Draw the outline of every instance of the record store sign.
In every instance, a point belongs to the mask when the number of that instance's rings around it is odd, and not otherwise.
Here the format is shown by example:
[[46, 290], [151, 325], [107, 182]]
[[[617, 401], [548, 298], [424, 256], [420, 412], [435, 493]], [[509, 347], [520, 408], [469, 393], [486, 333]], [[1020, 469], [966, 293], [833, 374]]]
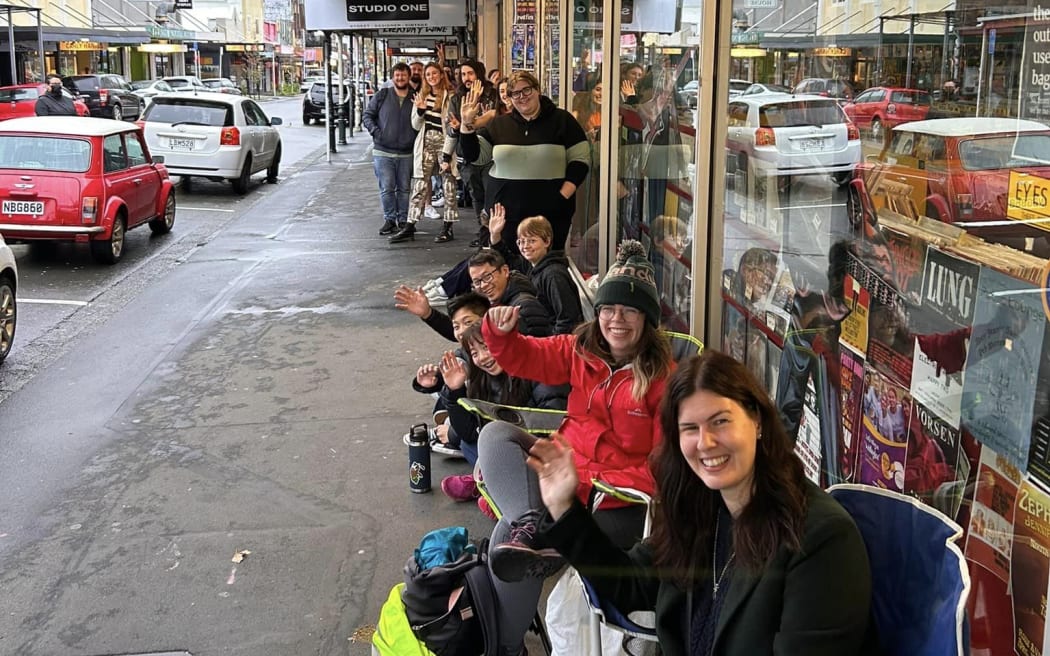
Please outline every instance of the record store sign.
[[347, 20], [351, 22], [362, 21], [403, 21], [426, 20], [430, 19], [430, 9], [429, 0], [406, 0], [385, 2], [381, 0], [347, 0]]

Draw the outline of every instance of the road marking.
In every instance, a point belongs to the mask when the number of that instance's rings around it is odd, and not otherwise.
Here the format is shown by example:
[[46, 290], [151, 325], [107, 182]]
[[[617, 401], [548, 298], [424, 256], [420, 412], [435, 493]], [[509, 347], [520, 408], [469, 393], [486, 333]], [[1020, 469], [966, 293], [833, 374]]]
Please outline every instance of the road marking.
[[214, 208], [198, 207], [179, 206], [177, 209], [187, 210], [192, 211], [208, 211], [217, 212], [232, 213], [236, 210]]
[[76, 306], [85, 306], [90, 303], [86, 301], [65, 300], [55, 299], [42, 299], [18, 298], [17, 303], [42, 304], [67, 305]]

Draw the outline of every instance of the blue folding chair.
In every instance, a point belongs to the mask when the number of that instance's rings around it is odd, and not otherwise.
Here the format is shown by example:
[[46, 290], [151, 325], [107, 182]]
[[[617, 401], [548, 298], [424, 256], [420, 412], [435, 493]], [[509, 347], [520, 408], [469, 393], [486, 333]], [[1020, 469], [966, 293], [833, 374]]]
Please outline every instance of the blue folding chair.
[[873, 586], [872, 609], [883, 654], [887, 656], [967, 656], [969, 652], [969, 633], [965, 610], [970, 587], [969, 572], [963, 555], [956, 542], [962, 535], [962, 528], [944, 514], [912, 497], [867, 485], [842, 484], [829, 487], [828, 491], [854, 519], [865, 542], [871, 567]]

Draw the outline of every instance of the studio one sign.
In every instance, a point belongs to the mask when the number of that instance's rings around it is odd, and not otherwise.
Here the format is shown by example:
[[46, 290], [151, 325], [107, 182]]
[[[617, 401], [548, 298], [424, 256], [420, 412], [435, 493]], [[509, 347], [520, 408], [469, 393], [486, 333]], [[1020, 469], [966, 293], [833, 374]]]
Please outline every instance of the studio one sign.
[[430, 19], [430, 7], [429, 0], [414, 0], [395, 2], [383, 2], [379, 0], [347, 0], [347, 21], [395, 21], [426, 20]]

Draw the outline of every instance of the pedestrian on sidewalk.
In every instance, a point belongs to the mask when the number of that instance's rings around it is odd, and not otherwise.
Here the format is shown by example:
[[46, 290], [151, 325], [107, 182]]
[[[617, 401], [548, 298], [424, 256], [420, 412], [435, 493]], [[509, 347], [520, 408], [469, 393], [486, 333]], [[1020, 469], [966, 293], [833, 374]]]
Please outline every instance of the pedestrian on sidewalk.
[[[413, 129], [418, 130], [413, 149], [413, 185], [406, 225], [390, 238], [390, 243], [400, 243], [414, 238], [416, 225], [422, 216], [432, 197], [432, 176], [440, 172], [443, 181], [444, 197], [456, 197], [456, 170], [444, 158], [446, 146], [453, 149], [455, 141], [446, 141], [448, 109], [452, 94], [441, 66], [432, 62], [425, 67], [423, 87], [416, 96], [411, 120]], [[443, 227], [441, 232], [434, 240], [437, 244], [453, 240], [453, 225], [458, 219], [458, 208], [456, 204], [445, 202], [443, 210]]]
[[414, 146], [416, 135], [412, 125], [413, 95], [409, 85], [410, 68], [402, 62], [393, 66], [393, 86], [380, 89], [375, 95], [363, 114], [363, 125], [374, 140], [373, 155], [374, 171], [379, 183], [384, 222], [379, 232], [380, 236], [394, 234], [407, 221]]
[[64, 96], [62, 92], [62, 82], [60, 78], [56, 77], [49, 78], [49, 89], [47, 93], [39, 96], [35, 105], [35, 114], [38, 116], [76, 116], [76, 110], [72, 99]]
[[[479, 130], [487, 126], [498, 114], [498, 108], [501, 104], [497, 90], [485, 77], [485, 65], [477, 61], [467, 61], [459, 66], [461, 83], [451, 102], [450, 112], [455, 119], [454, 123], [461, 121], [461, 108], [468, 96], [478, 107], [478, 114], [474, 121], [474, 130]], [[478, 236], [471, 247], [483, 247], [488, 245], [488, 237], [482, 213], [489, 207], [485, 203], [486, 195], [485, 182], [492, 166], [490, 162], [483, 165], [464, 163], [460, 170], [464, 186], [469, 192], [473, 201], [473, 207], [479, 228]], [[450, 161], [454, 156], [454, 152], [446, 148]]]
[[516, 234], [519, 223], [528, 216], [541, 215], [547, 218], [553, 229], [552, 249], [564, 249], [575, 210], [575, 191], [587, 176], [590, 166], [590, 148], [584, 130], [570, 113], [558, 107], [541, 93], [539, 80], [529, 72], [517, 71], [508, 78], [508, 93], [513, 105], [512, 113], [493, 118], [486, 127], [477, 131], [476, 120], [480, 114], [478, 105], [463, 105], [460, 129], [460, 145], [465, 162], [480, 166], [493, 163], [486, 186], [486, 208], [500, 203], [506, 208], [506, 229], [508, 234]]

